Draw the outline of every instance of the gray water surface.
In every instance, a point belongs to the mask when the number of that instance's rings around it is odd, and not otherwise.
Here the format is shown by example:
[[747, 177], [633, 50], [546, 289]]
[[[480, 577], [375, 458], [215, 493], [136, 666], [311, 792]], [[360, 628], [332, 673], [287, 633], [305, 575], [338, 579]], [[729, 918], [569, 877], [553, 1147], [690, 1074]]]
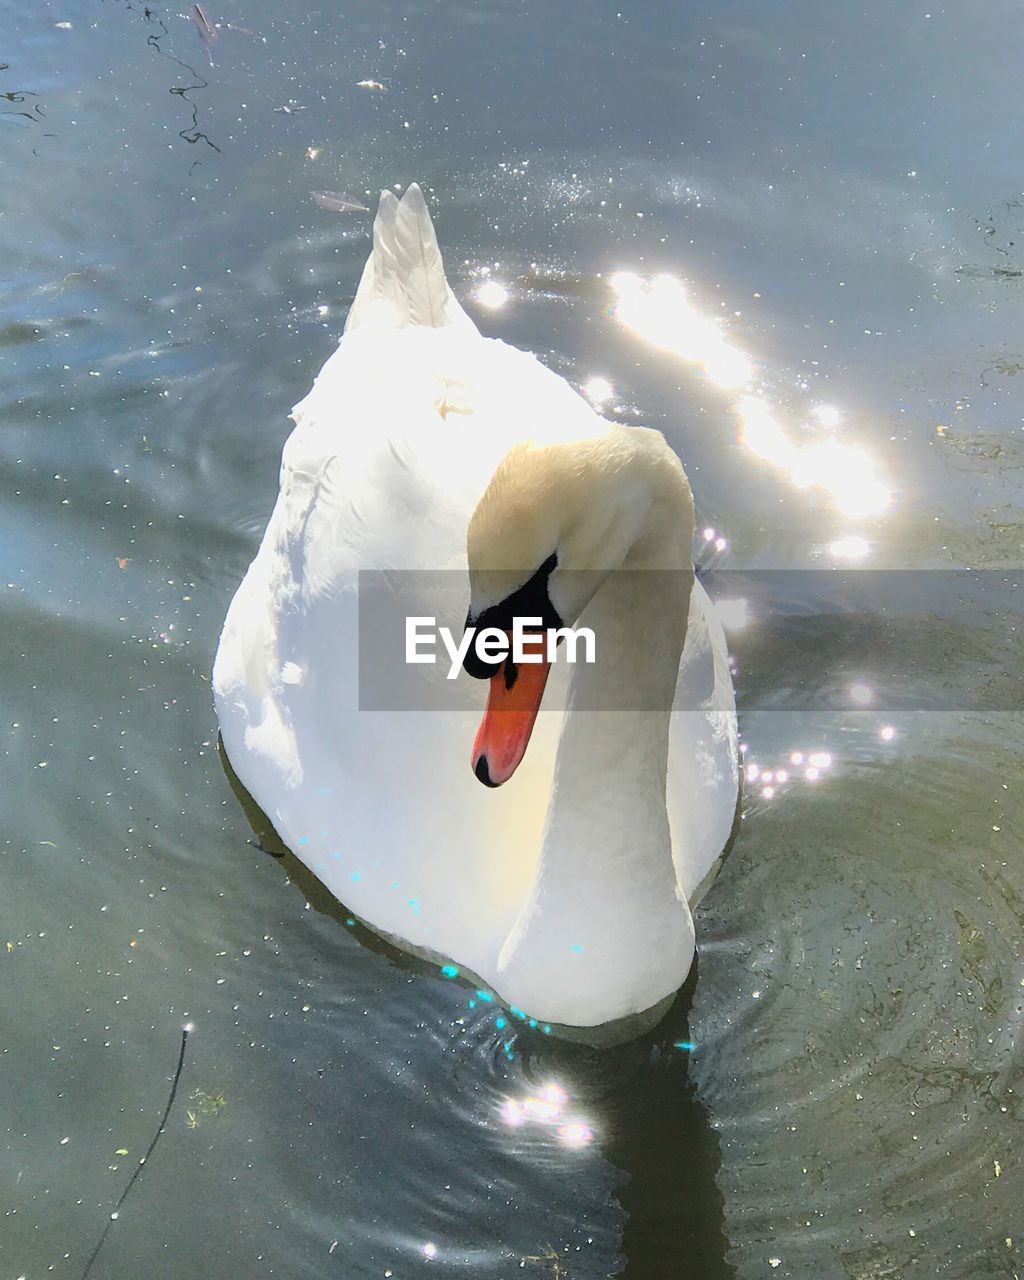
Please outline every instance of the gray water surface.
[[[428, 192], [453, 284], [484, 331], [530, 349], [621, 419], [663, 429], [684, 460], [699, 503], [699, 559], [716, 570], [911, 569], [922, 594], [921, 670], [956, 691], [984, 658], [999, 667], [1019, 619], [1005, 603], [1024, 566], [1024, 246], [1018, 6], [808, 2], [693, 6], [510, 3], [343, 6], [224, 0], [209, 50], [184, 4], [40, 0], [3, 6], [0, 93], [0, 676], [2, 905], [0, 909], [0, 1269], [5, 1277], [79, 1276], [161, 1120], [186, 1023], [192, 1023], [175, 1108], [94, 1263], [99, 1277], [733, 1277], [1013, 1277], [1024, 1268], [1021, 1017], [1024, 1005], [1021, 711], [1017, 703], [888, 705], [882, 612], [858, 615], [863, 659], [809, 585], [800, 602], [812, 640], [770, 648], [755, 608], [733, 637], [748, 770], [745, 816], [731, 857], [699, 914], [700, 971], [655, 1034], [607, 1054], [559, 1044], [363, 932], [290, 860], [261, 849], [219, 757], [208, 679], [220, 623], [273, 504], [288, 413], [334, 346], [368, 248], [369, 217], [321, 210], [310, 191], [344, 191], [372, 207], [381, 187], [419, 180]], [[950, 569], [998, 572], [999, 601], [943, 622]], [[745, 392], [699, 355], [712, 318], [753, 372]], [[658, 272], [686, 282], [689, 317], [648, 290]]]

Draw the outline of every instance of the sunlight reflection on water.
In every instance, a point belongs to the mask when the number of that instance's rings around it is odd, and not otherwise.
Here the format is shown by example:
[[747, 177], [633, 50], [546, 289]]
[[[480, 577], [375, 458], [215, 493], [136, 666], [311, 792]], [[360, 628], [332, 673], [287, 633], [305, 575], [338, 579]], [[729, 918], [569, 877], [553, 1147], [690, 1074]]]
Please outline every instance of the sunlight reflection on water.
[[[611, 277], [616, 317], [626, 327], [652, 345], [699, 367], [716, 386], [727, 392], [744, 392], [731, 405], [740, 422], [741, 440], [750, 452], [784, 472], [797, 488], [817, 487], [827, 492], [837, 512], [849, 518], [874, 517], [884, 512], [891, 503], [891, 492], [879, 477], [875, 465], [863, 447], [829, 438], [799, 440], [778, 422], [779, 410], [760, 395], [748, 391], [755, 379], [752, 359], [733, 342], [716, 320], [707, 318], [689, 296], [685, 286], [674, 277], [665, 274], [646, 280], [630, 272], [618, 272]], [[836, 406], [819, 404], [809, 411], [819, 427], [827, 432], [838, 428], [843, 416]]]

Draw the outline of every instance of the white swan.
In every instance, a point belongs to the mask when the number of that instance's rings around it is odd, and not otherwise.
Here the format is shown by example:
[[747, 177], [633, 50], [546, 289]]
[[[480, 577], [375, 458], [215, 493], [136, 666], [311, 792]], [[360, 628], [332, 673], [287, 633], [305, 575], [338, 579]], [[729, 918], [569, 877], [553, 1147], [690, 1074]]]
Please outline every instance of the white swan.
[[[549, 1024], [588, 1029], [652, 1010], [683, 984], [695, 953], [691, 907], [712, 877], [734, 820], [739, 780], [734, 702], [724, 637], [692, 569], [693, 503], [683, 469], [660, 433], [605, 422], [568, 384], [529, 355], [478, 333], [447, 285], [431, 220], [417, 185], [400, 200], [383, 191], [374, 226], [374, 244], [341, 342], [292, 416], [296, 425], [283, 450], [279, 496], [259, 550], [228, 610], [214, 668], [214, 692], [225, 750], [238, 776], [290, 848], [355, 915], [410, 949], [459, 966], [513, 1007]], [[409, 570], [418, 609], [461, 632], [468, 607], [475, 622], [501, 621], [515, 589], [565, 624], [590, 625], [598, 639], [597, 664], [555, 667], [530, 739], [529, 725], [544, 686], [542, 669], [524, 667], [510, 693], [503, 673], [490, 681], [490, 702], [469, 760], [488, 685], [465, 676], [446, 682], [447, 662], [414, 669], [445, 710], [372, 710], [364, 686], [388, 680], [382, 665], [397, 639], [358, 630], [359, 573], [366, 570]], [[521, 713], [502, 715], [518, 698]]]

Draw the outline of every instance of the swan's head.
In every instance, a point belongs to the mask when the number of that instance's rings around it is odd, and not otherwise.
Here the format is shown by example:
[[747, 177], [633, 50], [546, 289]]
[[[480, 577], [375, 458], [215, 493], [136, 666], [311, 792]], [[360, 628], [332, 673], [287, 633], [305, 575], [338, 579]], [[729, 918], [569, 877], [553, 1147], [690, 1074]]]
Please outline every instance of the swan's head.
[[[637, 428], [612, 428], [600, 436], [542, 447], [523, 442], [513, 447], [500, 463], [470, 520], [467, 543], [471, 595], [467, 626], [480, 630], [495, 627], [510, 639], [514, 618], [540, 619], [540, 630], [573, 626], [610, 572], [629, 564], [651, 529], [652, 511], [661, 490], [684, 493], [689, 512], [689, 529], [683, 526], [678, 537], [688, 559], [692, 530], [692, 501], [680, 464], [660, 433]], [[471, 764], [479, 780], [493, 787], [507, 781], [523, 758], [543, 695], [550, 665], [538, 639], [536, 663], [482, 660], [475, 646], [469, 648], [463, 666], [471, 676], [490, 680], [488, 705], [475, 740]]]

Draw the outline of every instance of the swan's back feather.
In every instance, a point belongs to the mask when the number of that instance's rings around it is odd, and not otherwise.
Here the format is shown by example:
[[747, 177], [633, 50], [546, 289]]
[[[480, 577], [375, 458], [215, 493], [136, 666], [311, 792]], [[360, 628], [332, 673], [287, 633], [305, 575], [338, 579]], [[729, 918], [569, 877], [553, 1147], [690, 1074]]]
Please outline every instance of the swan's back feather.
[[474, 328], [448, 285], [434, 228], [420, 187], [413, 182], [400, 200], [389, 190], [382, 190], [373, 229], [373, 250], [367, 262], [346, 325], [346, 333], [363, 328], [399, 328], [410, 326], [437, 328], [451, 325]]

